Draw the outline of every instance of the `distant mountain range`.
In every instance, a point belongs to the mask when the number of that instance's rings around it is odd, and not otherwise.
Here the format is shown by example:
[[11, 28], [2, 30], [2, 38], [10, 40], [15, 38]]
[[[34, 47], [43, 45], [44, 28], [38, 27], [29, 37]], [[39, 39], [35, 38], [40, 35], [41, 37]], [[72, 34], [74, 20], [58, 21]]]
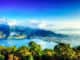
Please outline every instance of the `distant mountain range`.
[[[7, 39], [10, 33], [10, 27], [6, 24], [0, 24], [0, 39], [6, 39]], [[2, 37], [3, 38], [1, 38], [1, 37]]]
[[2, 34], [0, 34], [0, 36], [3, 35], [5, 35], [5, 37], [0, 38], [1, 39], [29, 39], [39, 37], [37, 38], [42, 37], [50, 37], [63, 38], [68, 37], [68, 35], [60, 34], [58, 34], [54, 32], [42, 29], [37, 28], [39, 29], [35, 28], [33, 28], [21, 26], [15, 26], [17, 25], [13, 26], [10, 26], [6, 24], [0, 24], [0, 32], [4, 33]]

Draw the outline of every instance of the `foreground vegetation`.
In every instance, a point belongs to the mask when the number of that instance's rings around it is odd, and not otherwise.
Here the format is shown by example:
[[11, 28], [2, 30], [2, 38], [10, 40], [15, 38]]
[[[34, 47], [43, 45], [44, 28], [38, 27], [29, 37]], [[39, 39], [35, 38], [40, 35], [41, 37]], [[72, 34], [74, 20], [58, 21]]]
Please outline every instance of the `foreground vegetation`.
[[15, 46], [11, 47], [8, 47], [0, 46], [0, 60], [80, 60], [80, 47], [77, 47], [73, 48], [68, 44], [59, 43], [59, 44], [54, 47], [54, 49], [45, 49], [43, 50], [40, 45], [39, 45], [36, 43], [32, 41], [32, 42], [29, 43], [27, 47], [25, 46], [24, 46], [17, 48]]

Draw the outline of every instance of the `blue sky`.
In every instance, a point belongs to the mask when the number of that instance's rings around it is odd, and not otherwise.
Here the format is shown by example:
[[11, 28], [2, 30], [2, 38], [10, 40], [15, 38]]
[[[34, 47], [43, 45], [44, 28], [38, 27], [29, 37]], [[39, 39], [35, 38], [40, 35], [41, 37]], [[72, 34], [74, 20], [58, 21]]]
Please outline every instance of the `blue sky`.
[[80, 1], [78, 0], [0, 0], [0, 17], [6, 17], [15, 19], [19, 19], [22, 18], [20, 19], [29, 18], [39, 19], [46, 18], [48, 19], [53, 18], [51, 19], [58, 18], [65, 18], [74, 16], [78, 15], [76, 16], [80, 16], [80, 10], [79, 12], [80, 8]]

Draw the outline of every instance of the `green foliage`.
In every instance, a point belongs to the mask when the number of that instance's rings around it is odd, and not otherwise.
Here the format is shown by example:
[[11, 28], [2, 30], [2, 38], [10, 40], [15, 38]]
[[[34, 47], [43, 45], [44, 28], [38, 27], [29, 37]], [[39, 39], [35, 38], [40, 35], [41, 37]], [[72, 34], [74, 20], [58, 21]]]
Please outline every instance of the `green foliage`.
[[44, 49], [43, 51], [43, 55], [52, 56], [54, 55], [54, 51], [51, 49]]
[[23, 56], [27, 56], [31, 55], [31, 52], [30, 52], [28, 47], [24, 46], [20, 47], [17, 51], [19, 53]]
[[19, 59], [24, 60], [79, 60], [80, 58], [79, 59], [80, 55], [80, 46], [72, 48], [70, 45], [71, 44], [66, 44], [60, 43], [53, 48], [55, 49], [45, 49], [43, 50], [40, 45], [32, 41], [32, 42], [29, 43], [28, 46], [24, 46], [17, 48], [15, 47], [17, 46], [9, 47], [0, 46], [0, 60], [5, 60], [6, 56], [8, 60], [10, 56], [11, 58], [12, 56], [12, 60], [15, 56], [15, 59], [21, 60]]
[[16, 46], [12, 46], [14, 47], [7, 47], [6, 50], [8, 53], [15, 53], [17, 49]]
[[5, 56], [4, 58], [4, 55], [0, 55], [0, 60], [4, 60]]
[[59, 43], [61, 44], [56, 45], [54, 49], [55, 52], [57, 56], [63, 57], [65, 59], [73, 60], [73, 59], [75, 56], [76, 52], [71, 48], [69, 44], [65, 44]]
[[30, 51], [31, 51], [33, 55], [37, 55], [41, 56], [42, 54], [41, 55], [42, 51], [42, 50], [41, 46], [32, 41], [32, 42], [29, 43]]

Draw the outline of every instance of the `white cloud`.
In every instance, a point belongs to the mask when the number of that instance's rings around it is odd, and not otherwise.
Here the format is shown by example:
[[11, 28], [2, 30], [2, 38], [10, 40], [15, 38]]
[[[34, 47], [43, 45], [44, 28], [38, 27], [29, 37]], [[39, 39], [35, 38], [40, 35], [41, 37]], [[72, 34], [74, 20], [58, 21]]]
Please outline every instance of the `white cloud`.
[[13, 21], [8, 21], [8, 24], [11, 26], [17, 25], [17, 24], [16, 20], [11, 20]]
[[[49, 20], [41, 19], [43, 20], [32, 19], [28, 19], [30, 20], [26, 19], [24, 21], [22, 20], [11, 19], [7, 19], [8, 24], [12, 26], [13, 25], [21, 25], [25, 26], [29, 27], [27, 26], [34, 28], [38, 28], [48, 30], [53, 31], [57, 33], [71, 34], [80, 34], [80, 21], [78, 18], [77, 20], [75, 19], [71, 20], [73, 19], [69, 20], [65, 19], [67, 20], [60, 20], [62, 19], [58, 20]], [[5, 20], [5, 19], [4, 18], [4, 20]], [[70, 31], [70, 29], [71, 29], [71, 30]]]
[[48, 42], [43, 40], [37, 39], [32, 39], [33, 42], [34, 40], [37, 44], [41, 45], [42, 49], [48, 48], [52, 48], [56, 45], [58, 45], [54, 42]]
[[63, 33], [68, 34], [72, 33], [70, 34], [80, 34], [80, 21], [74, 21], [76, 20], [71, 21], [73, 20], [69, 21], [48, 21], [42, 20], [44, 21], [34, 21], [34, 23], [32, 26], [34, 26], [35, 23], [35, 25], [36, 27], [42, 29], [54, 31], [58, 33]]
[[5, 18], [0, 18], [0, 24], [3, 23], [7, 23], [7, 19]]

